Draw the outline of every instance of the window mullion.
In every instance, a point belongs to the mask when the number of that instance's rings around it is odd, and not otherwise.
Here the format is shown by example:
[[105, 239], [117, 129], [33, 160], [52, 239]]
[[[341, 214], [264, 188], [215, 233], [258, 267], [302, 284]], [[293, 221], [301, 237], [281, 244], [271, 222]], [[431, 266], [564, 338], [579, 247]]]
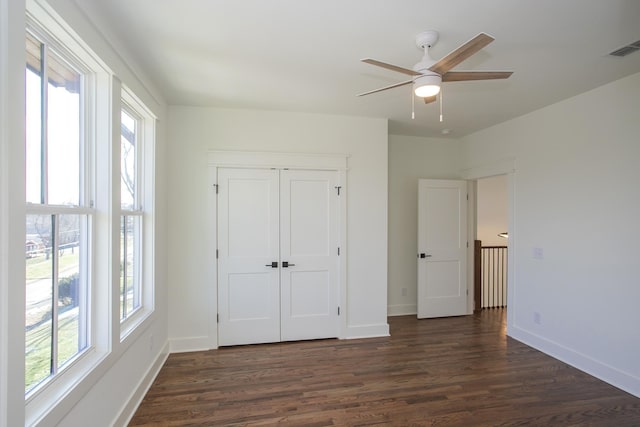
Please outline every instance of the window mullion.
[[42, 204], [48, 204], [48, 68], [48, 50], [44, 42], [40, 45], [41, 51], [41, 116], [41, 182], [40, 187]]
[[123, 238], [122, 248], [123, 252], [122, 257], [122, 290], [123, 294], [122, 301], [122, 312], [121, 319], [127, 318], [127, 295], [128, 291], [127, 280], [128, 275], [127, 260], [128, 253], [127, 252], [127, 241], [128, 237], [127, 228], [127, 216], [123, 215], [121, 218], [122, 224], [122, 240]]
[[[89, 280], [90, 267], [88, 249], [90, 246], [89, 230], [93, 221], [91, 215], [83, 215], [80, 224], [81, 230], [79, 248], [80, 252], [79, 275], [80, 283], [87, 283]], [[88, 334], [88, 326], [90, 322], [89, 315], [89, 303], [88, 299], [91, 291], [82, 285], [78, 290], [79, 320], [79, 333], [80, 339], [79, 343], [79, 348], [86, 348], [91, 342], [91, 338]]]
[[134, 260], [135, 265], [140, 266], [134, 271], [135, 275], [133, 284], [134, 288], [134, 307], [138, 307], [141, 306], [142, 290], [142, 276], [144, 270], [142, 266], [143, 258], [143, 221], [142, 208], [140, 208], [141, 215], [139, 215], [136, 221], [134, 232], [136, 237], [135, 239]]
[[141, 125], [141, 120], [137, 118], [136, 123], [135, 152], [136, 174], [136, 186], [135, 193], [136, 197], [135, 204], [135, 210], [142, 211], [144, 196], [142, 189], [143, 187], [143, 150], [141, 146], [142, 141], [144, 141], [143, 128]]
[[79, 111], [80, 116], [79, 119], [80, 126], [79, 133], [80, 142], [79, 147], [79, 154], [80, 158], [79, 163], [79, 170], [81, 178], [79, 185], [79, 206], [84, 207], [94, 208], [95, 204], [95, 197], [94, 192], [89, 189], [94, 189], [95, 181], [89, 178], [95, 165], [90, 162], [91, 151], [86, 143], [89, 138], [87, 134], [87, 122], [90, 115], [87, 110], [87, 106], [86, 89], [89, 84], [86, 75], [82, 74], [80, 77], [80, 81], [79, 85], [85, 96], [81, 96], [79, 100], [80, 104]]
[[58, 255], [59, 255], [58, 246], [59, 238], [58, 215], [53, 214], [51, 218], [52, 226], [52, 243], [51, 245], [52, 257], [52, 326], [51, 371], [52, 376], [57, 372], [58, 364], [58, 310], [59, 288], [58, 284], [59, 274], [59, 262]]
[[37, 204], [27, 203], [26, 208], [27, 214], [51, 214], [62, 215], [66, 214], [73, 215], [75, 214], [80, 215], [94, 215], [96, 211], [94, 208], [84, 207], [71, 206], [57, 205], [41, 205]]

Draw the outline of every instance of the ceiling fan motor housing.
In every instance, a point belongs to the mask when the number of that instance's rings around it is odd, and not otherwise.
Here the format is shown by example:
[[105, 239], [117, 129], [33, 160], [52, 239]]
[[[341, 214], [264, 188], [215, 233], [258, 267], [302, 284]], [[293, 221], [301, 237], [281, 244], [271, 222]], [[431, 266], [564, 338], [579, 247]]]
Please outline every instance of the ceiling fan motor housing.
[[439, 93], [442, 79], [441, 76], [435, 73], [431, 72], [431, 74], [426, 74], [421, 76], [417, 76], [414, 80], [414, 91], [418, 97], [429, 97], [435, 95]]
[[414, 80], [414, 83], [419, 86], [428, 85], [440, 85], [442, 81], [442, 77], [439, 75], [435, 73], [430, 73], [432, 74], [425, 74], [421, 76], [417, 76]]

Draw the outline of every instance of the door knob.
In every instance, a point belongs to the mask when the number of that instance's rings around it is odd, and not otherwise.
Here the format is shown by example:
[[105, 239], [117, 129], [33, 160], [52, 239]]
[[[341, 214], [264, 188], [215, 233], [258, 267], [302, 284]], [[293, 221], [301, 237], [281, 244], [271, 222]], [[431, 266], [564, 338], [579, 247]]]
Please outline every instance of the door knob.
[[287, 268], [291, 266], [295, 266], [295, 264], [290, 263], [286, 261], [282, 262], [282, 268]]
[[270, 264], [266, 264], [265, 266], [273, 268], [277, 268], [278, 266], [278, 262], [273, 262]]

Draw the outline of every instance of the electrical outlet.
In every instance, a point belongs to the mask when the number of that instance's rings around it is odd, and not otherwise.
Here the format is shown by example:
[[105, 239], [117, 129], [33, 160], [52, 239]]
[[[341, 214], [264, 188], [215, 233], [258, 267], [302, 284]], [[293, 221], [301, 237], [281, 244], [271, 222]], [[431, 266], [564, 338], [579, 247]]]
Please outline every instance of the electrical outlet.
[[402, 288], [401, 293], [402, 296], [407, 296], [407, 288]]
[[535, 247], [533, 249], [533, 258], [541, 260], [544, 259], [544, 253], [543, 248]]
[[541, 314], [538, 312], [534, 312], [533, 315], [533, 319], [534, 323], [540, 325], [541, 323]]

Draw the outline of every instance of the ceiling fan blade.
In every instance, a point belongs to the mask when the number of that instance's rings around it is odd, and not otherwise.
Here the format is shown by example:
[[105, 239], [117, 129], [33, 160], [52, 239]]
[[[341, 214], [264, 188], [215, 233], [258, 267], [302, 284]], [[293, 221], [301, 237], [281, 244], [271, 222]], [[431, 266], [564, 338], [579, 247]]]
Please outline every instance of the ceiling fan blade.
[[442, 82], [463, 81], [480, 80], [503, 79], [510, 77], [513, 73], [512, 71], [459, 71], [457, 72], [449, 72], [445, 73], [442, 77]]
[[390, 89], [397, 87], [398, 87], [413, 83], [413, 80], [410, 80], [394, 84], [392, 85], [377, 89], [363, 93], [356, 95], [359, 96], [363, 96], [371, 94]]
[[366, 63], [384, 68], [395, 71], [405, 74], [413, 76], [418, 76], [423, 74], [413, 70], [386, 63], [370, 58], [366, 58], [361, 60], [361, 61]]
[[431, 103], [436, 101], [437, 97], [437, 95], [433, 95], [435, 96], [425, 97], [424, 99], [424, 103], [427, 104]]
[[459, 47], [438, 61], [428, 69], [441, 75], [444, 74], [457, 65], [483, 48], [494, 40], [494, 38], [484, 33], [480, 33], [475, 37]]

